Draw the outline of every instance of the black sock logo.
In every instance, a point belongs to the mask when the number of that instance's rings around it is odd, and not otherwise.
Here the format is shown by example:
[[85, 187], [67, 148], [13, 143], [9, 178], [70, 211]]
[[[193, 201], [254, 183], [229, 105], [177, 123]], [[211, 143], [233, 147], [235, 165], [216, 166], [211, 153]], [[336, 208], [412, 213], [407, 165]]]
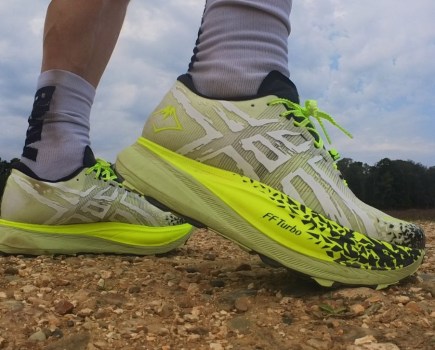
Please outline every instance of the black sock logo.
[[43, 125], [43, 117], [45, 113], [49, 111], [52, 98], [55, 90], [55, 86], [48, 86], [40, 89], [36, 92], [32, 111], [29, 117], [28, 122], [29, 126], [26, 135], [25, 147], [24, 145], [22, 156], [31, 160], [36, 161], [38, 150], [30, 146], [32, 144], [36, 142], [41, 140], [42, 131]]

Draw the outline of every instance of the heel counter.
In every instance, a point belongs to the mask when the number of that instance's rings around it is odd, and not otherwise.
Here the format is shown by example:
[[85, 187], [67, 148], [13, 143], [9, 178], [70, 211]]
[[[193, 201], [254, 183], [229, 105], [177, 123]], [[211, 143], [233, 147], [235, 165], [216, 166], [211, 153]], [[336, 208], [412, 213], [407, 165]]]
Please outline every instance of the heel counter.
[[19, 191], [17, 191], [16, 174], [17, 170], [13, 169], [6, 182], [4, 190], [1, 201], [0, 214], [0, 218], [8, 220], [13, 221], [16, 215], [13, 214], [17, 212], [17, 207], [16, 202], [21, 200], [20, 199]]
[[[201, 109], [203, 102], [203, 98], [197, 95], [181, 82], [177, 80], [170, 90], [166, 94], [160, 103], [150, 115], [143, 128], [142, 137], [162, 146], [175, 152], [183, 152], [185, 146], [192, 143], [198, 135], [203, 136], [205, 132], [203, 124], [208, 122], [197, 122], [195, 117], [202, 113]], [[202, 115], [197, 118], [205, 119]]]
[[44, 183], [30, 177], [18, 170], [13, 169], [6, 184], [1, 205], [1, 218], [10, 221], [34, 224], [43, 224], [50, 217], [51, 213], [48, 207], [42, 204], [36, 197], [43, 197], [38, 191], [38, 187], [35, 183]]

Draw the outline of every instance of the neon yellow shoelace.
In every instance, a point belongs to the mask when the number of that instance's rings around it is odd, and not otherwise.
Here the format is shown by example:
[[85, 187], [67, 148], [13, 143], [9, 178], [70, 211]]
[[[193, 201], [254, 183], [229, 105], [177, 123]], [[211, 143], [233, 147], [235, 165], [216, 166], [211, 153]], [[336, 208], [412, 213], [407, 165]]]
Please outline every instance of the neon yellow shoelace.
[[[312, 134], [316, 135], [314, 143], [315, 147], [320, 148], [324, 148], [324, 143], [322, 138], [312, 122], [311, 117], [313, 117], [319, 124], [329, 144], [331, 144], [331, 140], [327, 132], [323, 120], [327, 121], [336, 127], [352, 139], [353, 137], [350, 132], [349, 132], [338, 124], [329, 114], [319, 109], [315, 100], [307, 100], [305, 103], [305, 107], [286, 99], [279, 98], [269, 102], [269, 105], [273, 105], [282, 104], [286, 106], [287, 110], [280, 115], [283, 117], [287, 117], [291, 115], [295, 117], [293, 120], [295, 126], [300, 127], [304, 127]], [[337, 160], [340, 158], [339, 153], [334, 148], [329, 151], [333, 160]]]
[[118, 177], [117, 176], [113, 169], [111, 168], [111, 164], [106, 161], [101, 159], [97, 159], [95, 165], [89, 168], [86, 172], [87, 175], [91, 174], [92, 172], [96, 172], [95, 177], [96, 179], [100, 179], [106, 181], [116, 181]]

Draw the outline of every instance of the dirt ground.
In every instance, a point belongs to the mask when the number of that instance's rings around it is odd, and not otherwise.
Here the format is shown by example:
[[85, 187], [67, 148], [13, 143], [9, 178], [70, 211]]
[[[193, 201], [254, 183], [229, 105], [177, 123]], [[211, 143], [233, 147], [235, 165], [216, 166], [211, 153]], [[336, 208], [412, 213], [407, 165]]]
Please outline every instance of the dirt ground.
[[230, 349], [279, 350], [329, 350], [334, 349], [357, 350], [435, 349], [435, 222], [420, 222], [428, 235], [427, 256], [418, 273], [399, 284], [380, 291], [367, 288], [324, 289], [281, 268], [274, 269], [263, 264], [257, 256], [252, 256], [211, 232], [197, 231], [185, 246], [166, 256], [148, 257], [85, 255], [29, 258], [20, 256], [0, 256], [0, 349], [14, 350], [35, 349], [62, 350], [128, 349], [189, 350], [203, 349], [216, 350]]

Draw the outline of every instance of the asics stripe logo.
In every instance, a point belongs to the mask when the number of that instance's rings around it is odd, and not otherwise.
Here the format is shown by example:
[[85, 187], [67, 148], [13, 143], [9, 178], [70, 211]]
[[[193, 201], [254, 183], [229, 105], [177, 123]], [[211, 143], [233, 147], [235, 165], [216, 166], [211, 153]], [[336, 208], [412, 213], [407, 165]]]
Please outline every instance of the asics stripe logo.
[[[292, 127], [292, 122], [281, 117], [275, 118], [280, 113], [253, 116], [248, 113], [250, 104], [240, 106], [232, 101], [213, 101], [206, 110], [199, 110], [188, 97], [183, 88], [175, 86], [171, 92], [178, 105], [178, 113], [189, 116], [189, 131], [195, 130], [195, 135], [199, 135], [174, 150], [178, 153], [205, 163], [243, 174], [255, 180], [261, 180], [267, 178], [269, 182], [273, 182], [275, 187], [300, 202], [312, 207], [321, 207], [326, 216], [348, 227], [355, 227], [349, 220], [353, 220], [361, 231], [374, 231], [374, 223], [368, 212], [361, 209], [358, 203], [348, 198], [344, 183], [337, 184], [331, 180], [330, 167], [324, 167], [325, 158], [313, 145], [313, 139], [304, 128]], [[263, 104], [264, 111], [270, 110], [267, 106], [268, 98], [255, 102], [259, 105]], [[165, 115], [154, 119], [154, 125], [164, 121]], [[289, 161], [300, 166], [287, 167]], [[331, 196], [331, 189], [338, 195]]]

